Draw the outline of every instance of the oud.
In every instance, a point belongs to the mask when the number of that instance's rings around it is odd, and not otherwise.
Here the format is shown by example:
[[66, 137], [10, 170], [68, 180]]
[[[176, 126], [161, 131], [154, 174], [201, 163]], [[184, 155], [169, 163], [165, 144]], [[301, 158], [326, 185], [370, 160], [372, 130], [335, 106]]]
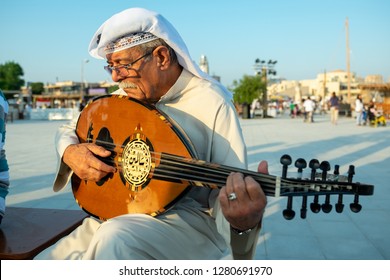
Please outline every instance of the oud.
[[[225, 185], [226, 179], [231, 172], [240, 172], [247, 176], [251, 176], [259, 183], [267, 196], [280, 197], [287, 197], [287, 207], [283, 212], [285, 219], [292, 219], [295, 215], [292, 205], [293, 197], [298, 196], [302, 197], [301, 217], [306, 218], [307, 196], [313, 196], [314, 200], [309, 207], [314, 213], [322, 210], [327, 213], [331, 211], [330, 195], [338, 195], [337, 212], [343, 211], [343, 195], [354, 195], [354, 201], [350, 205], [351, 211], [360, 212], [359, 195], [373, 195], [374, 186], [360, 183], [353, 183], [354, 167], [350, 166], [347, 177], [340, 175], [337, 165], [333, 174], [329, 173], [330, 165], [327, 161], [310, 160], [311, 178], [287, 178], [287, 167], [293, 163], [289, 155], [281, 156], [283, 171], [280, 177], [203, 161], [196, 158], [196, 154], [189, 138], [185, 135], [184, 131], [164, 114], [151, 105], [146, 105], [126, 96], [114, 95], [107, 95], [95, 99], [87, 105], [81, 113], [77, 123], [76, 133], [81, 143], [95, 143], [112, 152], [108, 158], [99, 158], [106, 163], [116, 167], [117, 171], [107, 176], [98, 182], [82, 180], [75, 174], [72, 175], [72, 188], [76, 201], [83, 210], [102, 220], [129, 213], [140, 213], [155, 216], [165, 212], [193, 187], [219, 188]], [[305, 160], [299, 159], [294, 162], [300, 175], [307, 165]], [[319, 205], [318, 196], [325, 196], [325, 203]]]

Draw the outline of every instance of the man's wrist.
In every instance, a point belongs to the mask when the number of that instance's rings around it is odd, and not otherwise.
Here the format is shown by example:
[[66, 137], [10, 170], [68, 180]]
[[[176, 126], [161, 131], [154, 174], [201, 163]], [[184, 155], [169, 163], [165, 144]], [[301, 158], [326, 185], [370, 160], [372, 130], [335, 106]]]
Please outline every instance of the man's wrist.
[[253, 227], [245, 230], [240, 230], [235, 228], [231, 226], [230, 227], [231, 232], [233, 232], [235, 234], [240, 236], [249, 234], [251, 232], [256, 229], [258, 225], [257, 225]]

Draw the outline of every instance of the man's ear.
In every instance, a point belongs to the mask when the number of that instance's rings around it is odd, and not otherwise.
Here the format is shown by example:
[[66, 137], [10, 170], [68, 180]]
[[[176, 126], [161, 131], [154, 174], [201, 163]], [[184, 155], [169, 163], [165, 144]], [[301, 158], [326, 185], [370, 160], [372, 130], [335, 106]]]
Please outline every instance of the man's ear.
[[161, 68], [159, 69], [166, 69], [169, 65], [171, 60], [170, 59], [169, 49], [164, 46], [160, 46], [155, 49], [154, 54], [157, 58], [157, 66]]

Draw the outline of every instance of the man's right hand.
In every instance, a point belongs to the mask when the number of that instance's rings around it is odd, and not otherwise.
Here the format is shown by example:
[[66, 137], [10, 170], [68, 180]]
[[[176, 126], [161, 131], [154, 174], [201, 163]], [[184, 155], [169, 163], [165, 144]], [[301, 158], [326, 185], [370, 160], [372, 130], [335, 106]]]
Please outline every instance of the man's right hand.
[[106, 164], [97, 158], [96, 156], [107, 157], [111, 155], [111, 152], [107, 150], [102, 147], [92, 143], [83, 143], [81, 144], [74, 144], [67, 147], [63, 155], [63, 162], [68, 165], [79, 178], [83, 180], [88, 180], [97, 182], [108, 174], [116, 172], [116, 168], [112, 166]]

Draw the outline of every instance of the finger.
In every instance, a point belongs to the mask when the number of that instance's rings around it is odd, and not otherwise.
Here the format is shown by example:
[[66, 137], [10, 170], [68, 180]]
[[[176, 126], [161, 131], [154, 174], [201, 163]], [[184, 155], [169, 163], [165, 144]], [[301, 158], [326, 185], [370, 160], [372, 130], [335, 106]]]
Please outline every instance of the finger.
[[242, 200], [244, 200], [246, 199], [248, 195], [247, 193], [245, 181], [244, 176], [242, 173], [234, 173], [232, 176], [232, 178], [233, 190], [237, 197], [238, 198], [234, 201]]
[[225, 186], [221, 188], [219, 193], [218, 198], [220, 202], [222, 208], [228, 207], [229, 204], [228, 195], [226, 191], [226, 186]]
[[226, 183], [226, 185], [224, 189], [227, 196], [228, 195], [233, 192], [234, 192], [234, 174], [236, 174], [232, 172], [232, 174], [231, 172], [227, 178]]
[[234, 182], [233, 184], [234, 172], [230, 173], [226, 180], [226, 185], [220, 189], [219, 196], [219, 198], [221, 205], [222, 208], [225, 208], [229, 207], [230, 200], [228, 198], [229, 194], [233, 193], [234, 191]]
[[[114, 172], [117, 170], [111, 165], [107, 164], [96, 157], [97, 156], [103, 157], [107, 157], [111, 155], [111, 151], [107, 150], [104, 148], [98, 145], [92, 143], [88, 143], [86, 147], [92, 153], [89, 153], [89, 162], [90, 166], [98, 170], [99, 171], [110, 173], [110, 172]], [[115, 162], [111, 163], [114, 164], [114, 163]]]
[[103, 172], [99, 170], [97, 170], [91, 167], [90, 169], [89, 167], [89, 176], [88, 180], [94, 181], [97, 182], [99, 181], [106, 176], [112, 172]]
[[95, 169], [98, 171], [108, 173], [115, 172], [116, 170], [116, 168], [112, 166], [105, 163], [99, 159], [93, 154], [92, 153], [88, 153], [87, 155], [87, 159], [89, 166], [90, 167]]
[[263, 190], [262, 189], [260, 184], [251, 177], [247, 177], [245, 178], [246, 188], [247, 194], [251, 201], [261, 201], [265, 199], [265, 195]]
[[111, 153], [111, 151], [107, 150], [101, 146], [97, 145], [93, 143], [89, 143], [85, 145], [88, 149], [89, 150], [94, 154], [102, 157], [106, 157], [110, 155]]
[[269, 174], [268, 167], [268, 162], [266, 161], [261, 161], [258, 166], [258, 172], [264, 174]]

